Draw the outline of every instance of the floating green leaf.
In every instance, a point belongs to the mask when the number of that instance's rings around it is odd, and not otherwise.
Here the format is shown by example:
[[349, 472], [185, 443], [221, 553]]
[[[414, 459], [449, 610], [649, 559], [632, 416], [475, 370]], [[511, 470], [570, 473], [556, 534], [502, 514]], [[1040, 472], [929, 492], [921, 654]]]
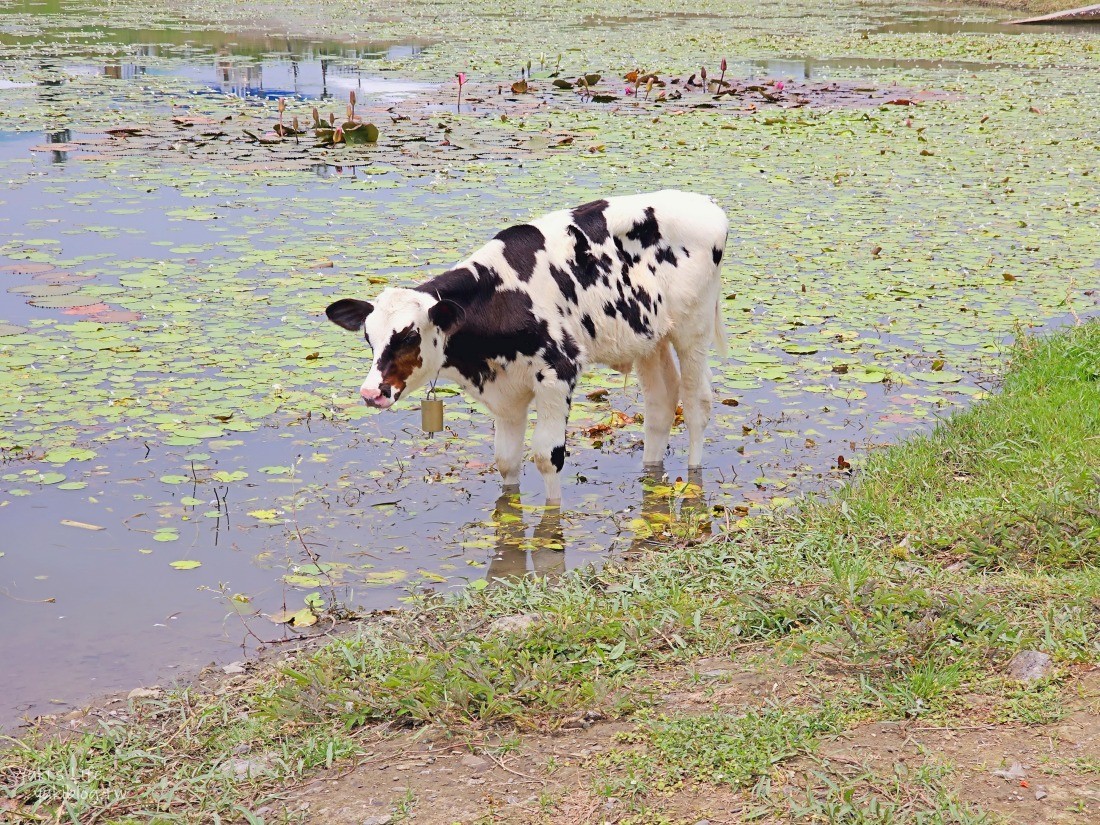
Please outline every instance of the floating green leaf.
[[62, 464], [72, 461], [85, 461], [89, 460], [98, 454], [94, 451], [89, 449], [70, 447], [60, 447], [49, 451], [44, 455], [44, 460], [51, 463]]
[[915, 380], [930, 383], [957, 383], [963, 380], [964, 376], [959, 374], [944, 370], [939, 371], [921, 372], [914, 372], [909, 374], [909, 377]]
[[227, 483], [238, 481], [248, 477], [248, 472], [241, 470], [236, 471], [219, 471], [212, 474], [212, 478], [216, 481]]

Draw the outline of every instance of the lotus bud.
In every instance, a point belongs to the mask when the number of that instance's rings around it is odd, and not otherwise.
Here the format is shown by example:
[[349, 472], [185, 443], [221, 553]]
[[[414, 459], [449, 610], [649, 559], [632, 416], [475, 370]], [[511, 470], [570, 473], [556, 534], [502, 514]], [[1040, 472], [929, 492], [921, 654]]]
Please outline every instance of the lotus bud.
[[458, 85], [457, 105], [461, 107], [462, 91], [463, 87], [467, 79], [466, 73], [459, 71], [455, 75]]

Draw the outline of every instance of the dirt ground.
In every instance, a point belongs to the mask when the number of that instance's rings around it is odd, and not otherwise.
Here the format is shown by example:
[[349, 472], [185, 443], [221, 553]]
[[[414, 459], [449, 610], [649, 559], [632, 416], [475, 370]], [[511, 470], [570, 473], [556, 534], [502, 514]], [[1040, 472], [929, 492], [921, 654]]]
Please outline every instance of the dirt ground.
[[[634, 728], [633, 722], [577, 719], [555, 734], [500, 734], [480, 739], [456, 740], [429, 730], [379, 737], [370, 755], [355, 766], [326, 774], [289, 793], [283, 811], [301, 812], [309, 823], [332, 825], [382, 825], [404, 821], [433, 825], [460, 823], [515, 823], [519, 825], [617, 822], [738, 823], [761, 804], [748, 790], [693, 785], [645, 798], [645, 813], [632, 817], [629, 800], [599, 797], [593, 790], [594, 759], [621, 744], [622, 737]], [[952, 766], [945, 791], [1015, 824], [1100, 822], [1100, 669], [1095, 669], [1071, 685], [1070, 713], [1054, 725], [961, 724], [948, 729], [920, 721], [865, 724], [826, 741], [815, 755], [778, 765], [772, 778], [781, 791], [796, 795], [824, 768], [837, 778], [871, 773], [886, 785], [899, 772], [934, 764]], [[759, 706], [767, 699], [790, 699], [816, 687], [794, 672], [749, 672], [730, 662], [696, 662], [694, 680], [675, 673], [657, 689], [662, 698], [657, 710], [686, 713]], [[869, 781], [867, 791], [896, 800], [898, 793]], [[913, 799], [931, 804], [926, 789], [912, 791]], [[699, 685], [699, 672], [719, 680], [719, 684]]]

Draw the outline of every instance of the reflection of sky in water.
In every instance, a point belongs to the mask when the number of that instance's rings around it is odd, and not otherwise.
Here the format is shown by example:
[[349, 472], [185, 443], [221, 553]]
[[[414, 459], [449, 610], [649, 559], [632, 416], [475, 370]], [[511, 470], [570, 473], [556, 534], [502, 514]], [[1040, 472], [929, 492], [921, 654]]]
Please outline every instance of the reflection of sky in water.
[[391, 99], [398, 99], [428, 88], [425, 84], [381, 77], [376, 70], [361, 65], [361, 60], [410, 58], [418, 55], [422, 47], [406, 44], [370, 48], [359, 51], [348, 49], [340, 56], [317, 56], [269, 55], [258, 61], [243, 61], [231, 55], [198, 55], [168, 67], [121, 61], [107, 64], [102, 71], [109, 77], [130, 81], [144, 75], [180, 77], [215, 91], [245, 97], [345, 98], [348, 91]]
[[726, 78], [773, 78], [824, 81], [840, 77], [851, 77], [854, 71], [901, 69], [974, 71], [984, 69], [999, 68], [1000, 64], [989, 62], [925, 59], [902, 59], [863, 57], [838, 58], [786, 57], [782, 58], [730, 60]]

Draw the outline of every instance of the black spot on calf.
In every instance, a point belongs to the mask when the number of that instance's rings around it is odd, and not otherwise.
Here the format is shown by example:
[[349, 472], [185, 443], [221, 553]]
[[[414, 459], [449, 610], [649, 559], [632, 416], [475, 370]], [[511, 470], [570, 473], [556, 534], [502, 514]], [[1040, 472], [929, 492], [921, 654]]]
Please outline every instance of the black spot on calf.
[[545, 237], [539, 229], [529, 224], [521, 224], [504, 230], [496, 235], [495, 239], [503, 242], [503, 254], [507, 262], [515, 271], [522, 282], [530, 281], [535, 271], [537, 253], [545, 248]]
[[561, 472], [564, 466], [565, 456], [565, 445], [558, 445], [551, 449], [551, 461], [553, 465], [558, 472]]
[[658, 246], [656, 257], [657, 263], [668, 263], [675, 267], [678, 265], [678, 260], [675, 254], [669, 246]]
[[589, 289], [597, 283], [602, 275], [606, 273], [610, 263], [604, 255], [597, 259], [593, 253], [588, 236], [575, 226], [569, 226], [567, 230], [573, 240], [573, 276], [582, 289]]
[[632, 228], [626, 233], [628, 238], [638, 241], [645, 249], [657, 245], [661, 239], [659, 226], [655, 216], [655, 208], [647, 207], [644, 212], [645, 216], [641, 221], [635, 222]]
[[609, 204], [605, 199], [587, 203], [572, 210], [571, 215], [575, 223], [586, 236], [593, 242], [597, 244], [602, 244], [606, 242], [609, 236], [607, 224], [604, 213]]
[[639, 302], [633, 299], [619, 299], [615, 307], [619, 316], [625, 319], [635, 333], [650, 338], [653, 333], [648, 319], [643, 316]]
[[590, 337], [595, 338], [596, 334], [596, 329], [592, 319], [588, 314], [584, 314], [581, 319], [582, 326]]
[[550, 269], [551, 275], [565, 299], [572, 303], [577, 303], [577, 294], [573, 277], [569, 272], [551, 264]]
[[480, 390], [495, 374], [490, 362], [496, 359], [512, 362], [521, 356], [534, 356], [550, 338], [547, 322], [535, 316], [531, 298], [527, 293], [516, 290], [501, 290], [485, 289], [470, 297], [464, 307], [466, 311], [465, 319], [448, 339], [445, 348], [445, 366], [452, 366]]

